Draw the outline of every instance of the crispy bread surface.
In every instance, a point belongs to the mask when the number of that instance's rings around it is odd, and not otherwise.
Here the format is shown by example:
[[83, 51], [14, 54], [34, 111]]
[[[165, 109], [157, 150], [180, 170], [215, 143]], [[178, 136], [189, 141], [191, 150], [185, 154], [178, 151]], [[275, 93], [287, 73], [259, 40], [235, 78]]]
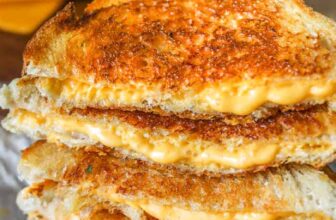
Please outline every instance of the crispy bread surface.
[[[123, 4], [109, 7], [86, 14], [83, 18], [76, 19], [70, 6], [43, 27], [29, 43], [24, 54], [26, 66], [30, 63], [37, 67], [46, 65], [67, 71], [52, 72], [58, 76], [72, 77], [71, 75], [87, 80], [128, 83], [132, 81], [144, 81], [148, 83], [160, 83], [165, 88], [181, 89], [181, 84], [187, 86], [212, 81], [235, 79], [240, 80], [247, 78], [315, 76], [331, 76], [335, 61], [335, 37], [332, 31], [335, 31], [335, 24], [313, 11], [298, 0], [282, 1], [237, 1], [233, 0], [227, 1], [183, 0], [151, 1], [127, 1]], [[64, 46], [53, 44], [58, 40], [64, 41]], [[70, 36], [69, 40], [65, 38], [56, 39], [55, 36]], [[47, 55], [53, 53], [53, 60]]]

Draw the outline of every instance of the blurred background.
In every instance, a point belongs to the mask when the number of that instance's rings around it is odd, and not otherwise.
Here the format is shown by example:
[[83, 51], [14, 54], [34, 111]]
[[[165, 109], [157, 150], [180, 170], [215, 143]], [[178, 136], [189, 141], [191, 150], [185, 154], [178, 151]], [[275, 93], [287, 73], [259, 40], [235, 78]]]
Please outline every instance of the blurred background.
[[[7, 83], [14, 78], [20, 76], [22, 65], [22, 53], [27, 42], [31, 38], [33, 34], [43, 22], [52, 16], [68, 2], [67, 0], [0, 0], [0, 84]], [[15, 200], [17, 192], [22, 188], [23, 184], [16, 176], [16, 165], [19, 159], [20, 151], [24, 147], [28, 145], [30, 141], [24, 137], [11, 134], [6, 132], [0, 126], [0, 220], [20, 220], [25, 218], [15, 205]], [[306, 2], [316, 10], [336, 20], [336, 0], [306, 0]], [[83, 8], [90, 0], [74, 0], [78, 8]], [[0, 110], [0, 121], [6, 112]]]
[[[6, 82], [11, 80], [11, 79], [20, 75], [22, 64], [22, 52], [27, 42], [31, 37], [35, 30], [47, 19], [55, 14], [57, 10], [61, 9], [69, 1], [63, 0], [0, 0], [0, 78], [1, 82]], [[88, 1], [76, 0], [76, 3], [78, 7], [84, 8]]]

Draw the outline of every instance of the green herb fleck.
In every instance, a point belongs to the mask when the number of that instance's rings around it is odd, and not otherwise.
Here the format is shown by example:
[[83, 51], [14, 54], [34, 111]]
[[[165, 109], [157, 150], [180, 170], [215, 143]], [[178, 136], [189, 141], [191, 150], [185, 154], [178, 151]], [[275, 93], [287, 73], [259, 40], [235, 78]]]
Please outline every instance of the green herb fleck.
[[91, 174], [93, 170], [93, 166], [91, 165], [89, 165], [86, 169], [86, 171], [85, 169], [86, 174]]

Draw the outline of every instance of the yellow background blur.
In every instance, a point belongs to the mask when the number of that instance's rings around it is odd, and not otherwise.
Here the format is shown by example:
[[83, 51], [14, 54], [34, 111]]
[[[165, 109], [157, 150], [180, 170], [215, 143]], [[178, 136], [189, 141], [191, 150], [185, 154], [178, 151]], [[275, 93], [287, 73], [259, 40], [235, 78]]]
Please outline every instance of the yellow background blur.
[[[33, 34], [43, 22], [53, 15], [67, 4], [68, 0], [0, 0], [0, 84], [8, 81], [20, 75], [22, 64], [22, 53], [27, 42], [31, 38]], [[77, 5], [83, 8], [88, 1], [88, 0], [74, 0]]]
[[0, 30], [21, 34], [29, 34], [35, 30], [40, 24], [56, 10], [60, 7], [64, 0], [4, 0], [0, 0]]

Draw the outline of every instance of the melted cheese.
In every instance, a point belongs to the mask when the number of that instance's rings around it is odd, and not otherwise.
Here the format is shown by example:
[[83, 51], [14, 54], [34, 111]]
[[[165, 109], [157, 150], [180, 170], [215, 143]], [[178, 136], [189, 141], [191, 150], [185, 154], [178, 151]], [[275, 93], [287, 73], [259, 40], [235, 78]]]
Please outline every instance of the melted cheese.
[[331, 220], [331, 218], [326, 216], [321, 213], [302, 213], [298, 214], [294, 213], [283, 213], [251, 212], [218, 212], [220, 213], [213, 212], [197, 211], [193, 211], [171, 206], [166, 206], [155, 204], [152, 202], [133, 202], [133, 206], [141, 207], [144, 211], [151, 215], [160, 220], [174, 220], [178, 219], [183, 220], [236, 220], [268, 220], [291, 219], [292, 216], [294, 220], [295, 219], [304, 219], [327, 220]]
[[63, 0], [28, 0], [0, 0], [0, 29], [6, 31], [23, 34], [27, 34], [32, 32], [49, 16], [60, 6]]
[[287, 216], [289, 215], [284, 213], [282, 214], [258, 213], [250, 212], [237, 212], [233, 213], [225, 212], [218, 212], [194, 211], [180, 208], [172, 206], [155, 204], [154, 202], [145, 200], [137, 200], [131, 201], [124, 198], [115, 193], [113, 189], [106, 189], [102, 190], [99, 189], [95, 192], [99, 197], [122, 204], [126, 204], [136, 209], [140, 209], [144, 211], [150, 215], [160, 220], [205, 220], [203, 219], [212, 220], [275, 220], [279, 217]]
[[204, 219], [211, 220], [276, 220], [278, 216], [273, 214], [261, 213], [230, 213], [226, 212], [220, 213], [216, 213], [197, 211], [192, 211], [179, 208], [175, 207], [165, 206], [155, 205], [157, 204], [146, 203], [148, 204], [139, 204], [140, 207], [146, 212], [158, 219], [163, 220], [173, 220], [177, 219], [186, 220], [206, 220]]
[[212, 83], [196, 90], [192, 88], [184, 88], [174, 92], [164, 91], [157, 85], [147, 85], [143, 83], [119, 84], [114, 84], [107, 86], [96, 84], [89, 84], [70, 79], [60, 80], [52, 78], [39, 78], [36, 84], [42, 94], [50, 96], [55, 99], [64, 100], [77, 106], [82, 105], [87, 105], [94, 106], [98, 105], [107, 107], [112, 106], [125, 106], [146, 107], [142, 103], [155, 106], [160, 106], [164, 109], [175, 112], [191, 111], [201, 113], [214, 112], [231, 113], [239, 115], [246, 115], [251, 113], [264, 104], [271, 103], [281, 105], [292, 105], [307, 101], [323, 101], [336, 93], [336, 81], [324, 80], [315, 80], [309, 79], [303, 80], [295, 80], [284, 82], [268, 82], [247, 80], [239, 83]]
[[99, 197], [109, 201], [113, 201], [117, 203], [126, 204], [136, 209], [139, 209], [144, 211], [150, 215], [160, 220], [226, 220], [275, 220], [293, 217], [293, 219], [303, 219], [330, 220], [331, 218], [326, 216], [321, 213], [302, 213], [280, 212], [275, 213], [261, 212], [218, 212], [204, 211], [185, 209], [173, 206], [158, 204], [153, 201], [145, 200], [128, 200], [121, 196], [116, 193], [114, 188], [105, 188], [101, 189], [97, 188], [94, 193]]
[[190, 137], [158, 132], [150, 132], [143, 129], [138, 129], [125, 123], [118, 121], [103, 123], [91, 121], [83, 119], [77, 119], [73, 117], [58, 115], [44, 116], [22, 110], [18, 110], [15, 114], [21, 127], [27, 126], [31, 129], [41, 127], [48, 136], [50, 141], [63, 141], [87, 137], [91, 140], [109, 147], [119, 147], [137, 152], [156, 162], [163, 163], [175, 163], [182, 162], [196, 166], [215, 166], [221, 168], [238, 168], [243, 169], [253, 167], [257, 165], [265, 165], [273, 162], [278, 154], [280, 149], [278, 145], [261, 142], [246, 144], [231, 150], [224, 145], [204, 140], [196, 140]]

